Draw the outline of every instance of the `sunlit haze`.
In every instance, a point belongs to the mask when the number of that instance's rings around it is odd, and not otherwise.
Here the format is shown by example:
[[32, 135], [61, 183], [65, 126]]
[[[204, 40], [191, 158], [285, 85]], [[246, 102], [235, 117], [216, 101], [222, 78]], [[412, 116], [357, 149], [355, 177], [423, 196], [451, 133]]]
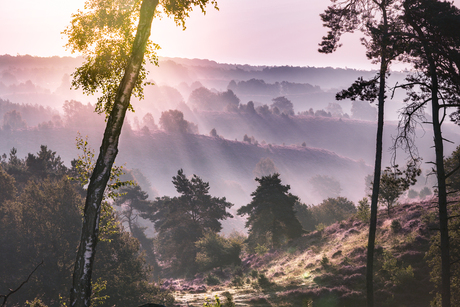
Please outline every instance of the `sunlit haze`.
[[[318, 0], [286, 0], [282, 2], [271, 0], [258, 1], [254, 0], [218, 0], [220, 10], [216, 11], [209, 6], [206, 16], [196, 9], [192, 14], [184, 31], [168, 18], [154, 20], [151, 39], [162, 47], [159, 56], [208, 59], [223, 63], [231, 63], [261, 65], [283, 65], [324, 67], [375, 68], [365, 57], [364, 49], [359, 43], [359, 34], [348, 35], [343, 38], [343, 46], [333, 55], [318, 54], [317, 49], [321, 38], [327, 31], [322, 25], [319, 15], [328, 5], [330, 1]], [[21, 55], [28, 54], [38, 56], [62, 56], [71, 55], [64, 47], [66, 40], [61, 33], [70, 22], [71, 14], [83, 8], [84, 0], [62, 1], [55, 0], [35, 1], [30, 0], [20, 1], [2, 1], [0, 15], [0, 37], [2, 41], [0, 48], [0, 54]], [[457, 6], [460, 0], [456, 0]]]

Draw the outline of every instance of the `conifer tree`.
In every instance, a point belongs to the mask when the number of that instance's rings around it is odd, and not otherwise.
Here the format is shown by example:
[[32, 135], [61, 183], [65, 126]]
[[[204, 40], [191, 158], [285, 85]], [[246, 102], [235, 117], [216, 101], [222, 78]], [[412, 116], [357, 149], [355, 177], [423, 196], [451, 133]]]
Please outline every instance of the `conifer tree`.
[[252, 199], [251, 203], [238, 209], [237, 214], [242, 216], [248, 214], [248, 219], [245, 226], [249, 229], [249, 235], [248, 240], [250, 246], [254, 247], [256, 243], [265, 243], [270, 245], [275, 248], [280, 246], [285, 240], [300, 237], [302, 233], [302, 226], [295, 215], [294, 206], [298, 201], [298, 197], [289, 193], [290, 185], [282, 185], [278, 173], [254, 179], [260, 184], [251, 195]]

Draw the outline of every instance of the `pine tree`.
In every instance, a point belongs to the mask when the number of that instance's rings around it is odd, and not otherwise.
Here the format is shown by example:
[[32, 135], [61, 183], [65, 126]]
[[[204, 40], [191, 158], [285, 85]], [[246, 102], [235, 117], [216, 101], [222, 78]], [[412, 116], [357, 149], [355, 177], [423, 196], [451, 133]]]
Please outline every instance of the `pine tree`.
[[249, 235], [248, 239], [250, 247], [254, 247], [256, 243], [261, 243], [268, 244], [275, 248], [280, 246], [285, 240], [300, 237], [302, 233], [302, 226], [295, 215], [294, 206], [299, 198], [287, 192], [291, 189], [289, 185], [282, 185], [278, 173], [254, 179], [260, 183], [256, 190], [250, 195], [253, 197], [251, 203], [240, 208], [237, 212], [238, 215], [249, 215], [246, 225], [249, 230]]

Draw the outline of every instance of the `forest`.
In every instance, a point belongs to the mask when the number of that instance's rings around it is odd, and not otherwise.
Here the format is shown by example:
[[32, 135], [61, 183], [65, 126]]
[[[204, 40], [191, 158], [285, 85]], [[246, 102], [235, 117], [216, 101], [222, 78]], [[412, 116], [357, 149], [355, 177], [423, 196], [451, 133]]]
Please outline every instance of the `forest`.
[[[378, 65], [378, 70], [370, 71], [324, 67], [262, 66], [218, 63], [208, 60], [157, 57], [154, 37], [150, 38], [151, 21], [163, 14], [184, 28], [194, 6], [203, 12], [219, 8], [216, 0], [164, 1], [88, 0], [86, 10], [76, 12], [62, 34], [67, 37], [67, 48], [81, 55], [75, 58], [0, 55], [0, 247], [0, 301], [3, 306], [61, 307], [114, 306], [202, 306], [209, 307], [230, 306], [426, 306], [441, 307], [460, 306], [459, 263], [460, 107], [460, 10], [452, 3], [439, 0], [334, 0], [320, 16], [325, 28], [318, 52], [328, 54], [335, 52], [346, 34], [360, 31], [368, 59]], [[406, 71], [391, 71], [392, 63], [407, 63]]]

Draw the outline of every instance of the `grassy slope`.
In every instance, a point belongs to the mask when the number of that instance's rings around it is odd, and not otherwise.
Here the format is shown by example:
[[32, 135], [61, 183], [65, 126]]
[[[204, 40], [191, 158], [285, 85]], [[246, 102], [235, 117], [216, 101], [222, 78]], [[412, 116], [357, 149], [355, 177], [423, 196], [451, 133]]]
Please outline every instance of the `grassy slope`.
[[[215, 270], [214, 274], [223, 280], [222, 284], [217, 286], [204, 286], [204, 275], [199, 275], [195, 280], [182, 280], [168, 281], [166, 285], [174, 284], [176, 299], [180, 306], [202, 306], [205, 297], [213, 297], [216, 293], [222, 297], [222, 292], [227, 291], [233, 294], [237, 306], [302, 306], [304, 301], [311, 298], [314, 302], [313, 306], [365, 306], [365, 268], [368, 225], [355, 218], [331, 225], [321, 232], [315, 231], [285, 245], [282, 249], [269, 251], [265, 256], [249, 255], [243, 261], [243, 281], [249, 278], [249, 282], [238, 288], [231, 285], [232, 274], [230, 268], [221, 272]], [[429, 269], [424, 258], [434, 231], [430, 231], [427, 213], [433, 212], [433, 206], [428, 202], [399, 205], [394, 211], [390, 219], [383, 210], [379, 212], [378, 230], [376, 252], [377, 258], [375, 284], [377, 306], [428, 306], [432, 296], [433, 285], [429, 280]], [[397, 267], [405, 267], [412, 265], [414, 278], [392, 278], [390, 273], [382, 268], [386, 253], [391, 253], [397, 261]], [[252, 269], [265, 274], [273, 284], [265, 289], [255, 286], [258, 282], [250, 276]], [[396, 233], [391, 228], [392, 220], [399, 220], [401, 227]], [[326, 256], [329, 263], [323, 264]]]

